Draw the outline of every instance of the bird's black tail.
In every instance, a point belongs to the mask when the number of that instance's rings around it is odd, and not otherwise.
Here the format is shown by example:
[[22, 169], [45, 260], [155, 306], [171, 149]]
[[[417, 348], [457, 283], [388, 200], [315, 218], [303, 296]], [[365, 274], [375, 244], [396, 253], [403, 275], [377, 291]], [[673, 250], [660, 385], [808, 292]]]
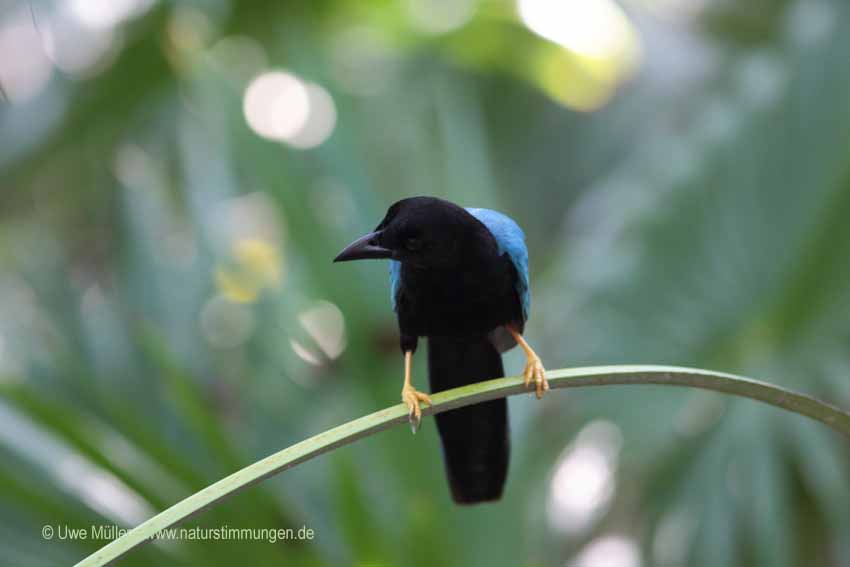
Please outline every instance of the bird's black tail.
[[[507, 402], [503, 398], [445, 412], [435, 416], [442, 443], [447, 475], [453, 498], [458, 504], [472, 504], [500, 499], [506, 478], [509, 459], [509, 446]], [[501, 356], [485, 335], [479, 338], [461, 337], [428, 337], [428, 368], [430, 387], [433, 393], [504, 375]]]

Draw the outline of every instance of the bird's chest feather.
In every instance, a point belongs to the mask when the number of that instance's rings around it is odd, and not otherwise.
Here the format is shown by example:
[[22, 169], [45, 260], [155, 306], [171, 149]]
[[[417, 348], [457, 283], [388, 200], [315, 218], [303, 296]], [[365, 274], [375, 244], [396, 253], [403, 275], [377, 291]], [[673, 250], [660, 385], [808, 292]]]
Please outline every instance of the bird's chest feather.
[[396, 298], [399, 321], [402, 332], [418, 336], [460, 335], [486, 333], [498, 326], [510, 322], [516, 318], [520, 308], [515, 289], [516, 271], [506, 257], [498, 257], [489, 261], [445, 270], [420, 270], [403, 267], [400, 287]]

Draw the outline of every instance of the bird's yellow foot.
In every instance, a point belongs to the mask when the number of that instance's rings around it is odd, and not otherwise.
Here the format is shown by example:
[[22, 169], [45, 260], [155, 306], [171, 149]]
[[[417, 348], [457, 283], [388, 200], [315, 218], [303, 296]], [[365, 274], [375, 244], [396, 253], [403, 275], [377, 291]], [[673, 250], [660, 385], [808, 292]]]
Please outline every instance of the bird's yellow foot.
[[537, 399], [541, 399], [544, 392], [550, 389], [542, 362], [539, 357], [525, 340], [520, 332], [511, 325], [507, 325], [506, 327], [518, 344], [526, 354], [526, 365], [523, 373], [524, 377], [524, 384], [526, 388], [534, 381]]
[[408, 406], [408, 411], [409, 419], [413, 433], [416, 433], [421, 423], [422, 410], [421, 412], [420, 402], [424, 402], [432, 406], [432, 401], [428, 395], [422, 392], [417, 391], [411, 386], [404, 386], [401, 393], [402, 401]]
[[524, 377], [524, 383], [525, 387], [529, 387], [533, 379], [535, 386], [537, 399], [541, 399], [544, 392], [550, 389], [548, 382], [546, 378], [545, 370], [539, 357], [534, 356], [528, 356], [525, 368], [523, 373]]

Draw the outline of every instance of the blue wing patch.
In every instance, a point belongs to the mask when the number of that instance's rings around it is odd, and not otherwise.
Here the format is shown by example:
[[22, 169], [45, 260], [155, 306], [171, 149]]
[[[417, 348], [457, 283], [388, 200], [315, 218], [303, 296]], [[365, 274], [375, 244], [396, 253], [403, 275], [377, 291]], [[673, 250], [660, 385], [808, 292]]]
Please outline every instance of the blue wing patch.
[[390, 260], [389, 265], [390, 285], [391, 303], [393, 311], [397, 311], [397, 298], [396, 298], [401, 278], [401, 263], [396, 260]]
[[480, 208], [467, 208], [466, 210], [486, 226], [494, 237], [498, 245], [500, 254], [508, 254], [516, 269], [518, 276], [516, 287], [517, 292], [521, 301], [523, 316], [523, 320], [528, 320], [530, 308], [529, 274], [528, 263], [528, 252], [525, 243], [525, 236], [522, 230], [516, 222], [505, 214], [492, 210]]

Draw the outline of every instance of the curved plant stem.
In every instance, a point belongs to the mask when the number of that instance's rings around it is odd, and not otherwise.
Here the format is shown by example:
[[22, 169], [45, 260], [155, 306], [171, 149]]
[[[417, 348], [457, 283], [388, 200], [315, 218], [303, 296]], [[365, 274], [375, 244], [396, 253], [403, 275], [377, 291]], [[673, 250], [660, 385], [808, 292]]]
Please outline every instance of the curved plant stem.
[[[407, 421], [407, 409], [402, 403], [354, 420], [314, 436], [252, 464], [203, 489], [146, 521], [80, 562], [76, 567], [100, 567], [111, 563], [137, 547], [157, 537], [158, 533], [196, 514], [245, 488], [329, 451]], [[850, 414], [814, 398], [766, 383], [733, 375], [697, 369], [663, 366], [604, 366], [548, 371], [547, 376], [552, 389], [612, 385], [645, 384], [682, 386], [711, 390], [756, 400], [817, 420], [850, 438]], [[480, 402], [527, 392], [520, 377], [512, 377], [486, 381], [432, 395], [434, 405], [423, 409], [425, 416]]]

